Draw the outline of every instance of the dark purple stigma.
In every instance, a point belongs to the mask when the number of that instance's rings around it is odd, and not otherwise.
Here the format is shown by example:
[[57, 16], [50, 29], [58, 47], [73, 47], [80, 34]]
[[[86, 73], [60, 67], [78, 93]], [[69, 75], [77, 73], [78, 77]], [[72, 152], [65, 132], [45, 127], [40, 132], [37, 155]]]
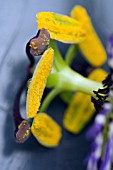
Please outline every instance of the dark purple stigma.
[[41, 31], [40, 29], [36, 37], [31, 39], [30, 42], [30, 53], [34, 56], [42, 55], [46, 49], [47, 49], [50, 42], [50, 35], [48, 31], [46, 29], [42, 28]]

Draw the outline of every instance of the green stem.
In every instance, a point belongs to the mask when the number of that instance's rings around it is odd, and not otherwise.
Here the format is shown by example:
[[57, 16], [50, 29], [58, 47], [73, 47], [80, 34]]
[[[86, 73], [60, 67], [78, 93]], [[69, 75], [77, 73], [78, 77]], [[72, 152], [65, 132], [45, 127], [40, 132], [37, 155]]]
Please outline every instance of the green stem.
[[103, 132], [103, 138], [102, 151], [101, 155], [103, 156], [101, 156], [103, 159], [105, 152], [105, 146], [108, 139], [108, 135], [109, 127], [110, 119], [113, 119], [113, 112], [112, 111], [108, 114], [110, 115], [107, 115], [105, 124]]
[[76, 44], [72, 45], [69, 46], [71, 47], [69, 47], [65, 57], [65, 61], [67, 65], [71, 65], [72, 62], [74, 58], [78, 51], [78, 45]]
[[50, 46], [54, 49], [54, 65], [58, 72], [59, 71], [63, 69], [63, 68], [67, 66], [62, 57], [60, 53], [55, 40], [51, 40], [50, 42]]
[[40, 110], [40, 112], [42, 112], [46, 111], [47, 108], [51, 102], [56, 96], [57, 95], [61, 92], [61, 89], [56, 88], [54, 89], [47, 95], [42, 104]]
[[101, 156], [102, 158], [103, 159], [105, 151], [105, 147], [108, 137], [108, 132], [109, 118], [109, 114], [106, 119], [106, 121], [103, 132], [103, 138], [102, 151], [101, 155], [103, 156]]
[[60, 98], [67, 104], [69, 104], [71, 101], [75, 93], [73, 95], [72, 92], [68, 91], [62, 91], [64, 92], [60, 93]]
[[85, 93], [90, 95], [94, 97], [95, 97], [95, 93], [94, 95], [93, 90], [97, 90], [96, 91], [100, 88], [104, 88], [103, 87], [102, 83], [99, 83], [95, 81], [93, 81], [84, 77], [78, 73], [74, 71], [68, 67], [65, 67], [64, 69], [59, 72], [52, 74], [49, 75], [47, 82], [47, 87], [54, 88], [56, 87], [62, 89], [62, 91], [73, 91], [73, 92], [77, 91]]

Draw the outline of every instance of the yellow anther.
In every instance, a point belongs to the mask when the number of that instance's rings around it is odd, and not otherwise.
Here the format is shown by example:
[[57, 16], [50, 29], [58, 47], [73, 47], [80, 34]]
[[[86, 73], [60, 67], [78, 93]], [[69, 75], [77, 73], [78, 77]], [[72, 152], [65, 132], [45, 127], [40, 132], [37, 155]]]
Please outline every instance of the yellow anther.
[[31, 129], [32, 132], [35, 137], [39, 142], [40, 143], [45, 146], [48, 147], [56, 147], [59, 143], [60, 140], [62, 136], [61, 129], [60, 127], [51, 117], [44, 113], [41, 113], [37, 114], [34, 118], [34, 119]]
[[28, 89], [26, 105], [27, 115], [28, 118], [34, 118], [32, 117], [36, 116], [38, 110], [40, 106], [40, 101], [42, 97], [44, 89], [45, 89], [47, 79], [49, 75], [52, 68], [53, 60], [53, 58], [54, 52], [52, 48], [49, 48], [49, 49], [45, 51], [42, 57], [36, 67]]
[[94, 29], [89, 16], [88, 16], [87, 12], [84, 7], [77, 5], [79, 6], [75, 6], [71, 12], [71, 16], [82, 24], [82, 27], [85, 29], [86, 33], [86, 37], [85, 41], [81, 42], [79, 45], [79, 47], [81, 51], [88, 61], [90, 63], [95, 66], [99, 66], [103, 65], [106, 61], [106, 53], [104, 48], [99, 38]]
[[83, 41], [85, 38], [85, 32], [83, 28], [81, 27], [81, 23], [78, 21], [67, 16], [63, 15], [56, 14], [52, 12], [41, 12], [36, 15], [38, 25], [38, 29], [44, 28], [48, 30], [50, 34], [51, 39], [53, 39], [66, 43], [77, 43]]
[[[94, 115], [95, 109], [92, 103], [91, 102], [91, 96], [78, 92], [79, 93], [76, 93], [72, 100], [72, 101], [68, 107], [65, 113], [63, 123], [65, 128], [69, 131], [75, 134], [79, 133], [84, 127], [93, 115]], [[105, 78], [107, 74], [104, 70], [100, 69], [96, 69], [89, 75], [89, 79], [91, 79], [100, 82], [105, 79]]]

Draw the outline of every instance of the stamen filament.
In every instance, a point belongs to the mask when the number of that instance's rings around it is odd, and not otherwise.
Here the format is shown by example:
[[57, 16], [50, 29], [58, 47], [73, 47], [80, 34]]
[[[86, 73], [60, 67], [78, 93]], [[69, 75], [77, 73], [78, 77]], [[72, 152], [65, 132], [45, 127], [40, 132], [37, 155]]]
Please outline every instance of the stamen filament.
[[51, 40], [50, 43], [50, 48], [51, 46], [54, 50], [54, 65], [57, 71], [59, 71], [63, 69], [63, 68], [67, 66], [66, 64], [62, 58], [62, 57], [59, 50], [57, 46], [57, 44], [55, 40]]
[[51, 102], [61, 91], [61, 89], [56, 88], [54, 89], [47, 95], [42, 104], [40, 110], [40, 112], [42, 112], [46, 111], [47, 108]]
[[71, 47], [69, 47], [65, 57], [65, 61], [67, 65], [71, 65], [72, 62], [78, 51], [78, 45], [76, 44], [72, 45], [69, 46]]

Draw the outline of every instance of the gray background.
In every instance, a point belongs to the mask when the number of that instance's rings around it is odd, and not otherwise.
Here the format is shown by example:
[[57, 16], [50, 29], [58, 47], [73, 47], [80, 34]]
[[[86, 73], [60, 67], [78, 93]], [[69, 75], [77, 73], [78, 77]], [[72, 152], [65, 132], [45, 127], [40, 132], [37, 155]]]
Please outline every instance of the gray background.
[[[83, 165], [83, 161], [88, 153], [89, 151], [89, 144], [86, 139], [85, 135], [87, 127], [83, 132], [76, 136], [68, 133], [63, 129], [63, 136], [62, 140], [60, 144], [57, 148], [53, 149], [48, 149], [43, 147], [39, 145], [37, 141], [32, 137], [25, 143], [21, 145], [17, 144], [14, 139], [13, 134], [14, 129], [12, 115], [12, 109], [14, 97], [19, 86], [22, 80], [24, 79], [26, 66], [28, 62], [25, 52], [25, 44], [30, 38], [36, 34], [37, 30], [36, 18], [35, 17], [37, 12], [42, 11], [51, 11], [64, 14], [69, 14], [72, 7], [76, 4], [80, 4], [84, 5], [87, 9], [92, 19], [95, 28], [103, 42], [105, 44], [108, 37], [113, 31], [113, 13], [112, 11], [113, 1], [111, 0], [49, 0], [5, 0], [0, 2], [0, 170], [65, 170], [81, 170], [85, 169]], [[49, 108], [48, 113], [62, 126], [63, 113], [66, 107], [66, 105], [57, 97]], [[25, 114], [25, 101], [23, 95], [23, 99], [21, 105], [21, 110], [22, 114]], [[66, 47], [62, 46], [60, 51], [64, 54], [66, 50]]]

